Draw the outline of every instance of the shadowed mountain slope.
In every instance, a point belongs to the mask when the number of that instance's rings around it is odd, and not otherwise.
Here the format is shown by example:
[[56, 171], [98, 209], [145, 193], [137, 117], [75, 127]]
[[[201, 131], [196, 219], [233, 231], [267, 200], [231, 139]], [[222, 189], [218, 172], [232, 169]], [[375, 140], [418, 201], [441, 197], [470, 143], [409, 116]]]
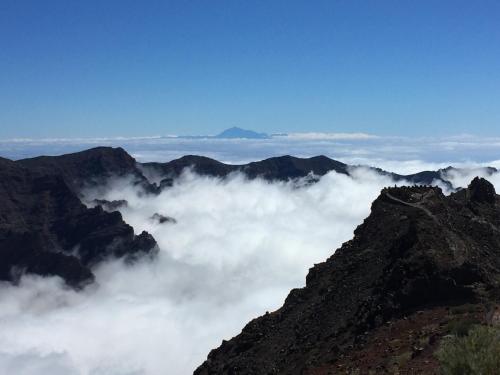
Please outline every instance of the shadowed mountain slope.
[[52, 175], [60, 175], [73, 190], [77, 192], [85, 186], [96, 186], [101, 184], [111, 177], [132, 177], [135, 183], [140, 184], [147, 188], [149, 184], [146, 179], [138, 168], [135, 159], [131, 156], [122, 148], [100, 147], [96, 147], [85, 151], [57, 156], [41, 156], [33, 158], [19, 160], [15, 163], [30, 170], [34, 174], [41, 176]]
[[79, 172], [66, 164], [59, 166], [54, 165], [53, 169], [66, 168], [64, 177], [37, 167], [33, 170], [20, 166], [27, 163], [20, 163], [0, 158], [0, 280], [16, 281], [24, 272], [42, 275], [56, 275], [62, 277], [71, 286], [79, 286], [93, 280], [91, 266], [108, 257], [125, 257], [130, 260], [143, 253], [153, 254], [156, 248], [156, 241], [146, 232], [135, 237], [133, 229], [123, 221], [120, 212], [105, 213], [101, 207], [90, 209], [83, 205], [80, 200], [66, 182], [69, 177], [92, 172]]
[[[438, 187], [408, 187], [384, 189], [373, 203], [370, 216], [356, 229], [354, 238], [347, 242], [326, 261], [310, 269], [304, 288], [292, 290], [281, 309], [251, 321], [239, 335], [209, 353], [207, 361], [195, 371], [195, 375], [218, 374], [387, 374], [396, 363], [400, 374], [438, 374], [432, 354], [437, 341], [446, 333], [444, 327], [449, 315], [449, 306], [469, 304], [484, 307], [498, 302], [500, 297], [500, 200], [491, 184], [485, 180], [475, 178], [468, 188], [445, 197]], [[430, 332], [426, 342], [418, 335], [426, 330]], [[407, 344], [409, 352], [397, 352]]]

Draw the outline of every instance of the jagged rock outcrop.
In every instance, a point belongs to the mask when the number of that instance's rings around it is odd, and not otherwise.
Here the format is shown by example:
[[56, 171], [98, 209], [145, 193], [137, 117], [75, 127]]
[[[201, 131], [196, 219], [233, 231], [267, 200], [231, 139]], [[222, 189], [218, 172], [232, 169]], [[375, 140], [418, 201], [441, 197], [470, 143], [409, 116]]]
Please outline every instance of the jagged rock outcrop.
[[487, 183], [483, 180], [476, 177], [471, 183], [468, 190], [470, 200], [474, 202], [481, 203], [485, 203], [493, 205], [496, 200], [496, 193], [494, 187], [491, 183]]
[[175, 218], [157, 213], [155, 213], [149, 218], [154, 222], [156, 222], [160, 224], [170, 223], [171, 224], [176, 224], [177, 222], [177, 220]]
[[83, 205], [73, 190], [66, 182], [75, 172], [67, 172], [65, 176], [47, 172], [37, 167], [33, 169], [24, 167], [25, 163], [19, 163], [0, 158], [0, 280], [15, 281], [25, 272], [43, 275], [56, 275], [62, 277], [69, 285], [77, 287], [93, 280], [91, 267], [102, 260], [111, 257], [124, 257], [131, 260], [144, 253], [155, 254], [156, 242], [146, 231], [136, 237], [132, 228], [123, 221], [120, 212], [105, 212], [100, 206], [90, 209]]
[[[210, 352], [206, 361], [195, 371], [195, 375], [222, 374], [372, 374], [392, 373], [389, 367], [398, 363], [398, 374], [437, 374], [436, 368], [429, 367], [435, 360], [432, 355], [436, 343], [445, 332], [450, 306], [468, 304], [481, 307], [472, 309], [471, 316], [500, 300], [500, 200], [489, 181], [477, 178], [467, 188], [445, 197], [438, 187], [408, 187], [384, 189], [373, 203], [370, 216], [356, 229], [354, 238], [344, 244], [326, 262], [316, 265], [309, 271], [304, 288], [291, 290], [282, 308], [251, 321], [239, 335]], [[397, 351], [406, 344], [409, 352]]]
[[120, 208], [124, 208], [128, 207], [128, 201], [126, 200], [113, 200], [111, 201], [103, 199], [95, 199], [90, 203], [101, 206], [107, 211], [116, 211], [120, 209]]

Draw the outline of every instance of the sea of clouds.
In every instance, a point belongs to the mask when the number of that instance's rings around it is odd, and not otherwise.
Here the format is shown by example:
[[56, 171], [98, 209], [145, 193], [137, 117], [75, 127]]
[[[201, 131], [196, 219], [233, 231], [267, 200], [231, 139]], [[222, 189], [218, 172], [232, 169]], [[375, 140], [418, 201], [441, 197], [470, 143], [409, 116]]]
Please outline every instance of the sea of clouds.
[[[121, 209], [124, 219], [133, 226], [136, 232], [147, 230], [157, 239], [161, 251], [157, 259], [127, 266], [118, 261], [109, 262], [96, 269], [97, 283], [80, 293], [65, 288], [56, 278], [25, 277], [20, 287], [4, 285], [0, 288], [0, 338], [4, 344], [0, 350], [0, 373], [33, 374], [130, 375], [189, 374], [203, 361], [210, 350], [238, 333], [249, 320], [281, 305], [291, 288], [303, 286], [308, 268], [325, 259], [338, 247], [352, 236], [352, 231], [369, 212], [370, 204], [382, 187], [392, 183], [388, 179], [360, 169], [354, 178], [331, 172], [316, 184], [299, 188], [293, 183], [269, 183], [259, 179], [250, 181], [237, 174], [226, 180], [197, 176], [187, 171], [173, 186], [157, 196], [140, 196], [127, 180], [114, 181], [100, 198], [109, 199], [128, 199], [129, 207]], [[160, 224], [149, 218], [156, 213], [174, 217], [178, 222]], [[87, 192], [89, 201], [94, 197], [95, 192]]]
[[[331, 172], [315, 184], [298, 187], [298, 183], [249, 180], [237, 173], [226, 179], [199, 176], [187, 171], [170, 187], [157, 196], [145, 196], [126, 179], [112, 181], [105, 188], [86, 192], [87, 203], [98, 197], [109, 200], [126, 199], [129, 206], [120, 209], [125, 220], [138, 233], [145, 229], [155, 237], [160, 249], [157, 259], [141, 261], [131, 266], [116, 260], [104, 263], [96, 269], [97, 282], [79, 293], [67, 288], [56, 278], [24, 277], [19, 287], [4, 283], [0, 288], [0, 373], [22, 375], [48, 374], [59, 375], [188, 375], [203, 361], [210, 350], [238, 333], [249, 320], [281, 306], [290, 289], [303, 286], [308, 269], [327, 258], [345, 241], [351, 238], [354, 230], [369, 213], [371, 204], [384, 186], [394, 185], [393, 180], [359, 167], [348, 176]], [[409, 159], [400, 162], [381, 158], [381, 167], [401, 173], [447, 166], [444, 162], [431, 162]], [[463, 161], [472, 170], [452, 172], [447, 176], [455, 186], [464, 186], [476, 175], [488, 176], [482, 162]], [[178, 222], [161, 224], [150, 218], [156, 213], [172, 217]], [[487, 177], [500, 189], [500, 174]]]

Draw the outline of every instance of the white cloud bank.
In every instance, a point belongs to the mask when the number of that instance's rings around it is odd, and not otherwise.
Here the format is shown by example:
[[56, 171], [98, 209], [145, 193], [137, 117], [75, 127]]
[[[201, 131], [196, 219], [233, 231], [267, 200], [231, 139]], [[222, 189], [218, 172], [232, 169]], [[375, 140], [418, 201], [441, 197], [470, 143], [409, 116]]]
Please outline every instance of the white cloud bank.
[[[122, 209], [123, 218], [139, 232], [146, 229], [156, 237], [161, 249], [158, 259], [139, 263], [130, 268], [117, 261], [108, 262], [95, 271], [98, 283], [78, 293], [63, 287], [61, 281], [55, 278], [26, 277], [18, 288], [4, 284], [0, 288], [0, 373], [28, 375], [182, 375], [191, 373], [220, 342], [237, 334], [250, 319], [279, 307], [291, 288], [303, 286], [308, 268], [325, 259], [343, 242], [351, 238], [353, 230], [368, 215], [371, 203], [382, 187], [393, 184], [391, 180], [358, 168], [351, 177], [330, 172], [316, 184], [298, 189], [292, 183], [268, 183], [261, 180], [248, 181], [238, 174], [225, 181], [186, 173], [174, 186], [156, 197], [139, 197], [130, 184], [117, 180], [103, 198], [128, 200], [130, 207]], [[177, 224], [158, 224], [149, 218], [155, 213], [171, 216], [177, 220]]]
[[[111, 199], [127, 198], [130, 207], [122, 210], [124, 219], [138, 231], [147, 230], [155, 236], [161, 249], [158, 259], [128, 267], [115, 260], [97, 269], [97, 284], [80, 293], [65, 289], [57, 279], [25, 278], [20, 288], [4, 285], [0, 288], [0, 373], [32, 374], [125, 375], [172, 375], [189, 374], [202, 362], [210, 350], [239, 332], [250, 319], [280, 306], [291, 288], [303, 286], [308, 268], [315, 263], [325, 260], [342, 242], [351, 238], [353, 230], [369, 212], [370, 204], [383, 186], [392, 183], [387, 179], [359, 170], [360, 176], [352, 178], [334, 173], [327, 175], [317, 184], [298, 189], [289, 183], [269, 183], [259, 180], [248, 181], [238, 174], [226, 181], [186, 174], [172, 187], [157, 197], [139, 198], [129, 184], [117, 183], [104, 198]], [[173, 216], [178, 224], [159, 224], [149, 219], [155, 213]]]

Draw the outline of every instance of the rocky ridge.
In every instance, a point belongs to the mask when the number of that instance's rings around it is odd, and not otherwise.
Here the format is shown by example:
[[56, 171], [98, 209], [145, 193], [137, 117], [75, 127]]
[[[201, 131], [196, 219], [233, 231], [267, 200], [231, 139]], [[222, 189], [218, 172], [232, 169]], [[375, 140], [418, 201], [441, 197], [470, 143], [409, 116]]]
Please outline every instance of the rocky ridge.
[[[90, 171], [83, 172], [77, 168], [77, 164], [72, 168], [63, 163], [58, 167], [49, 167], [43, 159], [40, 166], [30, 162], [15, 162], [5, 159], [0, 159], [0, 280], [16, 281], [25, 273], [61, 276], [70, 286], [79, 287], [93, 281], [92, 266], [105, 259], [112, 257], [123, 257], [130, 262], [142, 254], [154, 254], [156, 250], [156, 243], [152, 236], [145, 232], [135, 236], [132, 227], [124, 222], [119, 212], [105, 212], [102, 207], [88, 208], [81, 202], [75, 190]], [[62, 170], [61, 174], [56, 172]]]
[[210, 352], [206, 361], [195, 371], [196, 375], [225, 374], [439, 374], [433, 353], [440, 339], [447, 334], [447, 328], [453, 320], [453, 306], [466, 306], [462, 314], [470, 318], [483, 319], [489, 309], [500, 301], [500, 198], [487, 180], [475, 178], [467, 188], [445, 197], [439, 188], [420, 186], [384, 189], [372, 205], [371, 214], [355, 231], [354, 238], [344, 244], [326, 261], [310, 269], [304, 288], [292, 290], [281, 309], [251, 321], [239, 335]]
[[99, 186], [105, 184], [109, 178], [116, 178], [125, 177], [130, 178], [132, 183], [142, 186], [146, 191], [150, 191], [151, 187], [144, 175], [141, 172], [135, 159], [131, 156], [122, 148], [101, 147], [97, 147], [88, 150], [59, 156], [41, 156], [33, 158], [17, 160], [15, 163], [29, 170], [33, 174], [37, 176], [58, 175], [62, 177], [66, 183], [74, 192], [79, 193], [83, 188]]
[[[315, 182], [319, 178], [332, 171], [342, 174], [349, 175], [360, 166], [346, 164], [322, 155], [308, 158], [300, 158], [287, 155], [270, 158], [246, 164], [227, 164], [207, 157], [195, 155], [187, 155], [165, 163], [155, 162], [139, 163], [122, 148], [97, 147], [91, 149], [75, 153], [58, 156], [43, 156], [15, 161], [19, 165], [29, 169], [34, 173], [40, 176], [49, 175], [58, 175], [62, 176], [70, 188], [78, 194], [84, 187], [94, 187], [103, 185], [111, 178], [128, 177], [133, 184], [140, 186], [146, 193], [158, 193], [164, 188], [168, 188], [187, 168], [200, 175], [224, 178], [236, 172], [242, 173], [249, 179], [261, 178], [270, 181], [287, 181], [311, 176], [310, 182]], [[395, 173], [372, 167], [364, 167], [378, 174], [390, 177], [395, 181], [405, 181], [411, 184], [428, 185], [439, 182], [451, 189], [451, 184], [446, 176], [449, 172], [461, 170], [450, 167], [434, 171], [426, 171], [405, 175]], [[485, 168], [486, 173], [491, 175], [498, 171], [494, 168]]]
[[[447, 178], [448, 174], [454, 171], [460, 172], [462, 170], [450, 167], [433, 171], [424, 171], [412, 174], [404, 175], [386, 171], [378, 168], [349, 165], [322, 155], [308, 158], [299, 158], [287, 155], [278, 157], [274, 157], [246, 164], [226, 164], [210, 158], [196, 155], [188, 155], [165, 163], [152, 162], [139, 164], [141, 171], [146, 175], [160, 177], [160, 189], [169, 186], [188, 168], [200, 175], [224, 178], [236, 172], [243, 173], [248, 179], [262, 178], [268, 181], [286, 181], [308, 177], [310, 182], [314, 182], [329, 172], [334, 171], [341, 174], [350, 175], [358, 168], [363, 167], [375, 173], [392, 178], [396, 182], [404, 181], [410, 184], [423, 185], [430, 185], [438, 182], [453, 191], [453, 186]], [[486, 173], [490, 175], [498, 171], [494, 168], [490, 167], [485, 169]]]

